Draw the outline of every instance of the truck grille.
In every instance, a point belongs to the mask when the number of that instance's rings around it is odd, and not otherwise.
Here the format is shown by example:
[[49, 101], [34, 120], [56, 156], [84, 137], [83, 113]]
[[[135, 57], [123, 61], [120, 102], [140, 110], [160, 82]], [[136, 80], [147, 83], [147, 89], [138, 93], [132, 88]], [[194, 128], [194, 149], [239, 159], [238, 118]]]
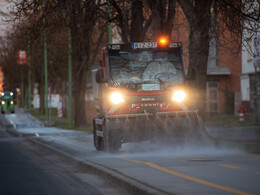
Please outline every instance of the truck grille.
[[139, 111], [138, 109], [137, 113], [153, 113], [160, 112], [160, 106], [140, 106]]

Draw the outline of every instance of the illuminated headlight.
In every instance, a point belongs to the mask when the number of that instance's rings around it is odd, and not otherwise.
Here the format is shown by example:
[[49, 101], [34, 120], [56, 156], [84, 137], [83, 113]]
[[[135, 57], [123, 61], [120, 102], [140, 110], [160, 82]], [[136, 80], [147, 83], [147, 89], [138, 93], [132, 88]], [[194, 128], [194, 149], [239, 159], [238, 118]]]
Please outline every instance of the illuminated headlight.
[[13, 104], [15, 102], [11, 101], [10, 104]]
[[4, 105], [5, 103], [5, 101], [1, 101], [1, 104]]
[[118, 92], [115, 92], [111, 94], [110, 97], [110, 101], [114, 104], [118, 104], [124, 102], [124, 100], [122, 94]]
[[4, 93], [4, 92], [2, 92], [2, 96], [6, 95]]
[[13, 92], [10, 92], [10, 96], [13, 96]]
[[184, 91], [180, 90], [176, 91], [175, 91], [173, 95], [172, 100], [179, 102], [181, 102], [185, 99], [186, 95]]

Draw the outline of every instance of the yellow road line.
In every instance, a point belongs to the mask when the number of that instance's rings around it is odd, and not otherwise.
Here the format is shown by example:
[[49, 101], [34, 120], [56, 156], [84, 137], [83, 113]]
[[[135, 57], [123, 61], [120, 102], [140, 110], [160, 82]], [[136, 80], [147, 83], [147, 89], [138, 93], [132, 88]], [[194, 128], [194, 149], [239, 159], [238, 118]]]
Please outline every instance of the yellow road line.
[[225, 191], [240, 195], [251, 195], [253, 194], [243, 191], [228, 187], [220, 185], [200, 179], [190, 176], [177, 172], [173, 171], [157, 165], [153, 163], [149, 162], [143, 162], [134, 160], [127, 158], [121, 157], [120, 159], [127, 161], [136, 163], [143, 164], [169, 174], [177, 176], [188, 180], [191, 181], [202, 184], [208, 186]]
[[260, 155], [244, 154], [235, 154], [235, 156], [248, 157], [260, 158]]
[[260, 172], [255, 172], [255, 174], [260, 174]]
[[[202, 184], [208, 186], [225, 191], [240, 195], [253, 195], [253, 194], [246, 192], [242, 191], [232, 188], [220, 185], [200, 179], [190, 176], [180, 173], [173, 171], [157, 165], [153, 163], [149, 162], [144, 162], [131, 159], [122, 157], [119, 157], [120, 159], [131, 162], [141, 164], [143, 164], [156, 169], [167, 173], [173, 175], [189, 180], [194, 182]], [[95, 151], [95, 149], [83, 145], [77, 144], [74, 143], [69, 141], [63, 140], [50, 136], [48, 137], [55, 140], [56, 140], [73, 145]]]
[[60, 141], [66, 143], [76, 146], [88, 149], [93, 151], [97, 151], [95, 149], [90, 147], [78, 144], [76, 144], [72, 142], [61, 139], [55, 138], [56, 137], [49, 136], [49, 138]]
[[240, 169], [240, 167], [226, 164], [219, 164], [219, 166], [221, 166], [234, 169]]
[[144, 164], [146, 163], [144, 162], [138, 161], [131, 159], [123, 157], [119, 157], [120, 159], [131, 162], [135, 163]]

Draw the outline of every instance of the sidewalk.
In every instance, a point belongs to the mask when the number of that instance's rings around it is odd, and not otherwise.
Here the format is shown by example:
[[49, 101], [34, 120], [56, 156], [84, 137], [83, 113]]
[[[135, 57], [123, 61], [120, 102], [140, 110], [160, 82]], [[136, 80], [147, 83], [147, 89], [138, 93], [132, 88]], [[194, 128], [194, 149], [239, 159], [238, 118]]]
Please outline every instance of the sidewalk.
[[[220, 121], [218, 121], [214, 124], [206, 124], [206, 129], [210, 137], [214, 139], [232, 141], [244, 144], [255, 144], [260, 146], [260, 125], [256, 125], [228, 127], [223, 127], [224, 122], [225, 122], [232, 126], [233, 125], [238, 124], [233, 121], [238, 119], [234, 118], [228, 118], [228, 116], [224, 116], [224, 117], [220, 118]], [[20, 108], [16, 108], [17, 113], [24, 113], [24, 110]], [[3, 124], [4, 123], [6, 121], [2, 121]], [[7, 123], [6, 126], [8, 125]]]

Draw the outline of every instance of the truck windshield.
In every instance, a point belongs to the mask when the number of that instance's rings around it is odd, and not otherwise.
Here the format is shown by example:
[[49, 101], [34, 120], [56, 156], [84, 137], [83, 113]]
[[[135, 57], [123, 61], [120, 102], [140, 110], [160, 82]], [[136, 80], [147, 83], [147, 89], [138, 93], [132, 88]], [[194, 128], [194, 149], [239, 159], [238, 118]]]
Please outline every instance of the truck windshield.
[[[109, 60], [111, 79], [112, 84], [116, 86], [123, 86], [121, 85], [130, 86], [136, 86], [142, 84], [149, 84], [170, 85], [183, 84], [184, 80], [183, 67], [181, 56], [180, 49], [176, 48], [172, 48], [169, 50], [161, 50], [163, 51], [155, 50], [142, 50], [130, 51], [114, 50], [109, 52]], [[151, 90], [156, 90], [155, 88]]]

